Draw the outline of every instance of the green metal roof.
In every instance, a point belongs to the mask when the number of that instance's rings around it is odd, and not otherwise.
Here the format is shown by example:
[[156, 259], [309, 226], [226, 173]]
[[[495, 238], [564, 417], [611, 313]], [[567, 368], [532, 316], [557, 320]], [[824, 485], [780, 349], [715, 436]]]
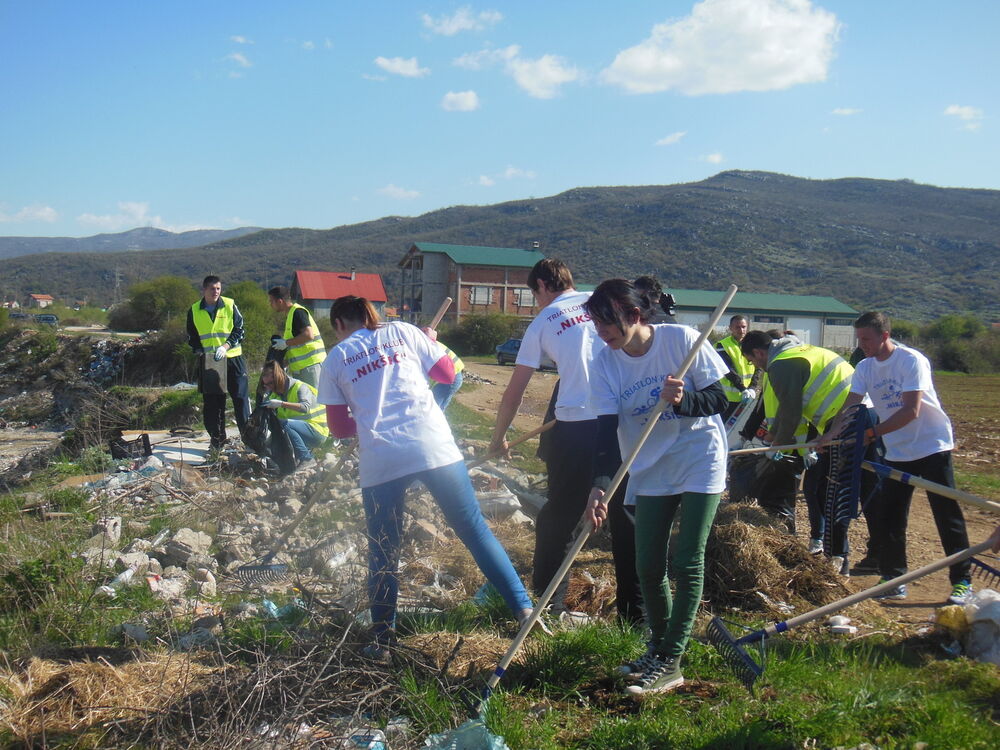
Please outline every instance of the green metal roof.
[[456, 264], [473, 265], [508, 266], [530, 268], [545, 257], [540, 251], [515, 248], [502, 248], [478, 246], [470, 246], [420, 242], [412, 245], [411, 252], [415, 249], [424, 253], [444, 253]]
[[[728, 309], [732, 313], [744, 311], [759, 313], [817, 313], [850, 316], [854, 317], [858, 315], [858, 311], [832, 297], [809, 295], [737, 292]], [[713, 310], [723, 298], [725, 292], [681, 289], [667, 289], [674, 297], [678, 308]]]

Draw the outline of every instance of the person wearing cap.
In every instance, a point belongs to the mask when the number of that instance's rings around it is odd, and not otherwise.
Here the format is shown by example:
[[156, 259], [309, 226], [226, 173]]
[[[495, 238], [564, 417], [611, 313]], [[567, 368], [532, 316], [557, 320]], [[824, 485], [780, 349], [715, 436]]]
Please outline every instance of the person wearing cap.
[[285, 314], [283, 335], [272, 337], [272, 349], [284, 352], [284, 365], [293, 377], [314, 387], [318, 387], [321, 366], [326, 356], [325, 346], [318, 327], [309, 310], [298, 303], [292, 302], [288, 288], [283, 286], [276, 286], [268, 290], [269, 304], [273, 310]]
[[[203, 394], [203, 415], [205, 427], [210, 437], [210, 450], [218, 452], [227, 442], [225, 428], [225, 403], [227, 390], [232, 400], [236, 423], [242, 435], [250, 414], [248, 379], [245, 361], [242, 355], [241, 343], [245, 335], [242, 316], [234, 300], [222, 295], [222, 282], [218, 276], [208, 275], [202, 282], [203, 296], [188, 310], [186, 324], [189, 345], [194, 353], [200, 357], [199, 391]], [[225, 383], [210, 382], [205, 365], [209, 357], [217, 362], [225, 359], [226, 367]]]

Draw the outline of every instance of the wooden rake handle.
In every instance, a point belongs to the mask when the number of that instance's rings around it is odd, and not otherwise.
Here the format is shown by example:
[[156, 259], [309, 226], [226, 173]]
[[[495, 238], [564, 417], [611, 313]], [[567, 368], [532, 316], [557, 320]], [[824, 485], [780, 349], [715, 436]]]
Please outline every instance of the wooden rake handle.
[[888, 478], [961, 502], [977, 506], [1000, 514], [1000, 503], [953, 488], [930, 481], [885, 465], [865, 460], [861, 463], [863, 468], [876, 474], [881, 477]]
[[453, 302], [453, 298], [447, 295], [442, 302], [434, 316], [430, 322], [428, 327], [435, 330], [436, 328]]
[[[507, 450], [516, 446], [552, 428], [556, 424], [556, 420], [552, 420], [522, 435], [518, 438], [507, 445]], [[479, 466], [503, 454], [503, 450], [494, 450], [468, 463], [467, 468], [471, 469]]]
[[[589, 524], [585, 524], [529, 616], [522, 625], [518, 633], [487, 683], [482, 706], [503, 675], [537, 621], [591, 533]], [[628, 457], [624, 460], [605, 494], [610, 500], [626, 475], [640, 450], [668, 405], [665, 401], [659, 398], [656, 405], [650, 413], [649, 422]], [[691, 349], [674, 375], [676, 379], [682, 379], [694, 361], [698, 353], [730, 303], [737, 290], [736, 285], [731, 285]]]

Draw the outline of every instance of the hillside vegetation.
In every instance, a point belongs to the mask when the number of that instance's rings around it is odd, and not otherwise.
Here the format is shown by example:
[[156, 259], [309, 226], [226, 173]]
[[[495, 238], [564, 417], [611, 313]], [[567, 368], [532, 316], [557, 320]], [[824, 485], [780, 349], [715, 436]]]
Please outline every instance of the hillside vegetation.
[[197, 280], [209, 272], [221, 273], [230, 281], [250, 279], [264, 286], [288, 282], [295, 269], [344, 270], [350, 267], [382, 273], [392, 300], [399, 283], [398, 262], [414, 241], [529, 248], [536, 240], [545, 254], [566, 259], [580, 282], [593, 283], [610, 276], [654, 273], [673, 288], [721, 289], [733, 282], [746, 291], [830, 295], [858, 308], [878, 307], [900, 317], [922, 321], [950, 312], [970, 312], [990, 321], [1000, 319], [1000, 191], [942, 188], [899, 181], [862, 179], [812, 180], [762, 172], [728, 171], [697, 183], [662, 186], [577, 188], [552, 197], [481, 206], [456, 206], [412, 218], [392, 217], [326, 230], [270, 229], [192, 249], [100, 254], [51, 254], [0, 261], [7, 288], [23, 292], [44, 290], [53, 295], [111, 299], [117, 269], [124, 286], [161, 274], [175, 274]]

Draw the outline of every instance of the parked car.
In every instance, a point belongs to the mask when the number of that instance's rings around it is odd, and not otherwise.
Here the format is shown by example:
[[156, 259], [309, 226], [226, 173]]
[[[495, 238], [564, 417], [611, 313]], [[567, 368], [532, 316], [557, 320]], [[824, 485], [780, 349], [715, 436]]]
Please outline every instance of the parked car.
[[34, 314], [34, 319], [37, 323], [54, 326], [54, 327], [58, 326], [59, 318], [53, 314]]
[[10, 312], [8, 316], [8, 320], [25, 320], [29, 319], [29, 315], [24, 313], [18, 312]]
[[[517, 338], [511, 338], [496, 347], [496, 351], [497, 361], [499, 365], [504, 365], [508, 363], [514, 364], [521, 344], [521, 339]], [[548, 357], [543, 355], [539, 369], [557, 370], [555, 362]]]

